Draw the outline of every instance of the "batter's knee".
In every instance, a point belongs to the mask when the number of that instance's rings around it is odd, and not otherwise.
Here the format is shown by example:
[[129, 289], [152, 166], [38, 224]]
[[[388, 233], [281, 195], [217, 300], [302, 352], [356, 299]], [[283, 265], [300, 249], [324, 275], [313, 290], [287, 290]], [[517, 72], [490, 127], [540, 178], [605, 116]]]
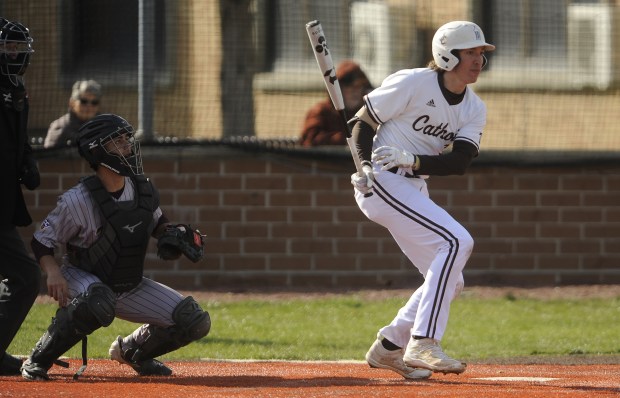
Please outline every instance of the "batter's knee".
[[465, 231], [458, 237], [459, 251], [460, 251], [468, 257], [470, 256], [473, 251], [474, 243], [473, 237], [466, 231]]
[[199, 304], [190, 296], [184, 299], [178, 304], [173, 313], [172, 317], [178, 330], [183, 331], [186, 343], [197, 340], [205, 336], [210, 332], [211, 322], [208, 312], [202, 310]]
[[462, 292], [464, 288], [464, 278], [462, 273], [461, 273], [458, 278], [452, 300], [456, 299]]

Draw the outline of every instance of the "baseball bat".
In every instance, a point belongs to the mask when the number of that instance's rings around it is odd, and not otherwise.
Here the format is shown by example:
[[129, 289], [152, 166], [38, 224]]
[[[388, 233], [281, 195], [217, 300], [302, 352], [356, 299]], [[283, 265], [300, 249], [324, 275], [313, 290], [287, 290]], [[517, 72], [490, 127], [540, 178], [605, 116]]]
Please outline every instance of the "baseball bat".
[[[344, 102], [338, 79], [336, 75], [336, 69], [332, 61], [331, 51], [328, 47], [325, 35], [321, 23], [317, 20], [307, 22], [306, 27], [307, 33], [313, 48], [315, 57], [320, 70], [324, 78], [324, 82], [333, 105], [340, 115], [344, 126], [347, 138], [346, 138], [358, 175], [363, 176], [361, 160], [357, 149], [352, 139], [352, 135], [348, 123], [348, 118], [346, 114]], [[368, 196], [373, 195], [370, 193], [365, 195]]]

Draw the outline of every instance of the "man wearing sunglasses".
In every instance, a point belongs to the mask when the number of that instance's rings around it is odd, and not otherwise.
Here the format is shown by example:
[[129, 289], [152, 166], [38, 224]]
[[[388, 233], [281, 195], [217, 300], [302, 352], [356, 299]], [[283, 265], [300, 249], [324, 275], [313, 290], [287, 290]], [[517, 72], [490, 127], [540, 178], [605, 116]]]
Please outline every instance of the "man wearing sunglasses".
[[101, 85], [97, 82], [93, 80], [79, 80], [74, 83], [71, 96], [69, 100], [69, 111], [64, 115], [50, 124], [44, 143], [44, 147], [47, 148], [70, 146], [75, 142], [76, 135], [80, 127], [99, 113], [101, 97]]

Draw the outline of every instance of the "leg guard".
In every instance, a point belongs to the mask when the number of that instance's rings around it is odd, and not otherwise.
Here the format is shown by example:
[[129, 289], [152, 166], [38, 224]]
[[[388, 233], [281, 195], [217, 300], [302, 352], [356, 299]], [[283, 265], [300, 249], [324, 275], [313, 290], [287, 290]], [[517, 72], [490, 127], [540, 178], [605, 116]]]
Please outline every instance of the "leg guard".
[[198, 303], [190, 296], [180, 302], [174, 310], [172, 317], [175, 322], [173, 326], [166, 328], [150, 325], [147, 327], [149, 335], [141, 346], [132, 341], [123, 340], [122, 349], [122, 355], [125, 360], [134, 363], [139, 363], [146, 360], [151, 359], [175, 350], [184, 346], [205, 336], [209, 333], [211, 324], [210, 317], [207, 312], [202, 310]]
[[107, 326], [113, 321], [115, 314], [114, 310], [116, 299], [114, 294], [109, 287], [99, 282], [90, 286], [86, 292], [77, 296], [65, 307], [58, 309], [56, 315], [48, 329], [38, 342], [28, 360], [28, 365], [34, 368], [48, 370], [57, 358], [72, 347], [84, 337], [102, 326]]

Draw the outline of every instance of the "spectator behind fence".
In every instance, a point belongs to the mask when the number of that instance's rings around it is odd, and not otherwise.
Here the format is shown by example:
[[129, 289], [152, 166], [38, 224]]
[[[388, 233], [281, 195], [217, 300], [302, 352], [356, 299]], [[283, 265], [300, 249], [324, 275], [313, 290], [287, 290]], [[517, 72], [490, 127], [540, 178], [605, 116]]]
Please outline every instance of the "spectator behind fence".
[[69, 146], [75, 143], [75, 139], [79, 128], [85, 123], [101, 112], [99, 112], [102, 93], [100, 84], [94, 80], [79, 80], [74, 83], [69, 101], [69, 109], [67, 113], [50, 124], [44, 143], [45, 148]]
[[[346, 144], [346, 136], [342, 119], [334, 107], [329, 96], [326, 99], [316, 104], [307, 112], [304, 123], [301, 135], [300, 142], [304, 147], [308, 147], [320, 145], [341, 145]], [[373, 88], [369, 80], [358, 64], [350, 60], [346, 60], [338, 64], [336, 68], [337, 75], [345, 104], [345, 110], [347, 115], [352, 116], [360, 109], [363, 104], [363, 96], [371, 91]]]

